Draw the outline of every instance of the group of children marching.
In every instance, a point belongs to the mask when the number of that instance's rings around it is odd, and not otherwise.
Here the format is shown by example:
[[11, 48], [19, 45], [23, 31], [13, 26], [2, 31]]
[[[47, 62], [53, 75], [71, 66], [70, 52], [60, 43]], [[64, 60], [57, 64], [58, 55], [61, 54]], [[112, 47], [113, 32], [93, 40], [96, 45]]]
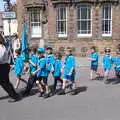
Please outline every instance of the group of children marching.
[[[53, 92], [55, 92], [58, 86], [58, 82], [59, 83], [59, 87], [61, 87], [61, 91], [59, 91], [63, 94], [65, 93], [65, 89], [69, 84], [70, 89], [74, 89], [77, 87], [75, 79], [75, 75], [76, 73], [75, 69], [76, 67], [75, 58], [72, 53], [72, 49], [69, 47], [65, 49], [65, 58], [63, 63], [62, 58], [62, 56], [60, 52], [55, 52], [53, 55], [53, 47], [51, 46], [47, 46], [47, 48], [37, 48], [39, 49], [34, 48], [30, 49], [29, 54], [29, 62], [28, 60], [29, 66], [29, 77], [28, 82], [27, 82], [20, 77], [23, 75], [24, 62], [21, 56], [20, 50], [16, 50], [17, 59], [16, 57], [15, 62], [15, 63], [13, 68], [16, 75], [17, 82], [15, 87], [18, 88], [20, 81], [22, 81], [27, 84], [26, 91], [25, 89], [24, 95], [27, 96], [29, 95], [31, 90], [35, 84], [36, 84], [40, 92], [39, 96], [42, 97], [49, 97], [49, 96], [51, 92], [49, 88], [48, 81], [48, 77], [51, 73], [54, 78]], [[114, 65], [117, 78], [118, 77], [120, 77], [120, 52], [118, 51], [116, 52], [116, 56], [112, 56], [111, 53], [111, 49], [107, 47], [104, 52], [105, 52], [103, 59], [104, 78], [105, 83], [109, 82], [108, 81], [109, 73], [113, 65]], [[98, 79], [101, 76], [98, 70], [99, 62], [99, 54], [96, 50], [96, 47], [94, 46], [92, 47], [91, 48], [91, 53], [89, 59], [91, 62], [91, 66], [90, 79], [92, 80], [94, 79], [93, 74], [95, 73], [97, 76]]]
[[[104, 51], [103, 61], [102, 62], [102, 66], [104, 73], [104, 80], [105, 84], [109, 83], [108, 78], [109, 80], [109, 74], [112, 68], [113, 65], [114, 67], [114, 69], [116, 74], [117, 80], [116, 79], [115, 83], [120, 82], [120, 51], [118, 48], [116, 51], [116, 55], [114, 56], [113, 57], [111, 53], [111, 49], [110, 47], [106, 47]], [[90, 76], [91, 80], [95, 79], [93, 77], [94, 72], [97, 76], [97, 78], [101, 77], [99, 70], [98, 72], [98, 67], [99, 55], [97, 51], [96, 53], [96, 47], [94, 46], [92, 47], [91, 48], [91, 54], [89, 59], [91, 62], [91, 69]]]
[[[25, 97], [29, 95], [31, 90], [34, 85], [35, 84], [36, 84], [40, 92], [40, 97], [49, 97], [49, 96], [51, 92], [49, 88], [48, 81], [48, 77], [51, 73], [54, 78], [53, 92], [55, 92], [58, 84], [59, 82], [59, 88], [61, 85], [61, 93], [63, 94], [65, 93], [65, 89], [68, 84], [68, 82], [71, 89], [72, 89], [76, 88], [75, 75], [75, 58], [72, 53], [72, 51], [70, 47], [66, 48], [65, 53], [66, 56], [63, 64], [62, 60], [62, 56], [60, 52], [55, 52], [53, 55], [53, 48], [52, 46], [48, 46], [45, 50], [45, 48], [41, 48], [35, 49], [37, 48], [33, 48], [28, 52], [30, 53], [29, 62], [29, 80], [28, 80], [26, 89], [24, 93]], [[16, 53], [17, 57], [15, 60], [14, 71], [17, 77], [16, 76], [17, 81], [16, 83], [16, 87], [17, 89], [21, 80], [26, 83], [21, 77], [23, 73], [24, 63], [20, 54], [20, 50], [16, 50]]]

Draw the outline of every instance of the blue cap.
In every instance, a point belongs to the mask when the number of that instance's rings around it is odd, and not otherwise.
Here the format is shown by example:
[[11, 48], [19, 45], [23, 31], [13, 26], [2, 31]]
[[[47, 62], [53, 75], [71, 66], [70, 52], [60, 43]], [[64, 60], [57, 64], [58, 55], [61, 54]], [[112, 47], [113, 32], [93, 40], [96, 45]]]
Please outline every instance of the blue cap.
[[45, 51], [45, 49], [43, 48], [38, 48], [37, 51], [38, 52], [44, 53]]
[[49, 45], [48, 47], [47, 45], [47, 49], [53, 49], [53, 46]]

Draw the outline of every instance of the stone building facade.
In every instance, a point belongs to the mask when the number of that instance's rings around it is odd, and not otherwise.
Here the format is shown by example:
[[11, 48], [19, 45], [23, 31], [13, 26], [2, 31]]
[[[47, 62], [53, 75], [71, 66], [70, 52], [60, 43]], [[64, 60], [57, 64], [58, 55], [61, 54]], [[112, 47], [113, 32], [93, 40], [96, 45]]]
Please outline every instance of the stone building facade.
[[82, 52], [87, 51], [88, 48], [93, 45], [97, 46], [100, 51], [101, 51], [105, 48], [103, 47], [109, 46], [113, 48], [113, 50], [118, 43], [119, 43], [120, 39], [120, 0], [18, 0], [17, 3], [18, 14], [17, 14], [19, 26], [18, 28], [19, 32], [20, 33], [22, 29], [22, 22], [26, 22], [28, 26], [28, 36], [30, 45], [38, 45], [40, 41], [40, 40], [44, 41], [45, 45], [51, 44], [52, 45], [59, 49], [61, 49], [67, 46], [73, 47], [77, 52], [77, 54], [82, 54]]

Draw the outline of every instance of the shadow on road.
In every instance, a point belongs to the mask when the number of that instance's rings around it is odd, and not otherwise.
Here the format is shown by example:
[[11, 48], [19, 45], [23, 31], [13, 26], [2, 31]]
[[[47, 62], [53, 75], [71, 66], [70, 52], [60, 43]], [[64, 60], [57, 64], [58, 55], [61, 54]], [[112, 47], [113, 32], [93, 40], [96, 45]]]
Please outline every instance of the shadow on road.
[[2, 96], [4, 97], [0, 97], [0, 100], [9, 99], [11, 97], [7, 96]]
[[87, 87], [85, 86], [81, 86], [83, 87], [78, 87], [75, 89], [67, 91], [65, 94], [76, 95], [77, 95], [82, 92], [86, 92], [87, 91]]
[[77, 95], [82, 92], [86, 92], [88, 87], [86, 86], [81, 86], [83, 87], [78, 87], [75, 89], [69, 89], [65, 90], [65, 93], [63, 90], [58, 92], [58, 95], [63, 95], [67, 94], [72, 95]]
[[[87, 91], [87, 87], [85, 86], [81, 86], [83, 87], [77, 87], [76, 89], [68, 90], [66, 91], [64, 95], [67, 94], [73, 95], [77, 95], [82, 92], [86, 92]], [[37, 94], [38, 92], [39, 94], [39, 90], [36, 88], [32, 89], [29, 96], [23, 96], [25, 89], [26, 88], [22, 88], [18, 90], [17, 89], [17, 93], [19, 93], [23, 98], [33, 96]], [[50, 88], [52, 91], [49, 97], [51, 97], [57, 94], [57, 96], [59, 92], [60, 94], [61, 89], [59, 89], [54, 92], [53, 91], [53, 86], [50, 86]], [[4, 97], [0, 97], [0, 100], [9, 99], [9, 96], [2, 96]], [[62, 93], [61, 95], [63, 95]]]
[[20, 89], [17, 93], [19, 93], [22, 97], [26, 98], [24, 97], [28, 97], [36, 95], [38, 92], [39, 94], [39, 90], [37, 88], [33, 88], [28, 96], [24, 96], [25, 88]]
[[107, 80], [107, 84], [111, 84], [111, 82], [114, 86], [115, 85], [120, 83], [120, 79], [115, 77], [113, 78], [111, 78]]
[[82, 92], [86, 92], [88, 87], [84, 86], [80, 87], [77, 87], [79, 88], [75, 89], [73, 94], [71, 95], [77, 95]]

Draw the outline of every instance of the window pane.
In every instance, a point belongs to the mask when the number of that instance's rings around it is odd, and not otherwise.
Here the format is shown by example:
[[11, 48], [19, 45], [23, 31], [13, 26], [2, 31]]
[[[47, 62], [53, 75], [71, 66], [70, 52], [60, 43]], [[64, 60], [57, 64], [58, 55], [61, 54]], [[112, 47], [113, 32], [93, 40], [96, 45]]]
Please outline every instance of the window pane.
[[56, 9], [57, 20], [59, 20], [59, 9]]
[[81, 34], [88, 34], [87, 31], [83, 30], [82, 29]]
[[87, 19], [87, 8], [81, 8], [81, 19]]
[[108, 24], [109, 24], [108, 29], [110, 33], [111, 30], [111, 21], [109, 19]]
[[61, 33], [64, 33], [64, 22], [61, 22]]
[[108, 14], [109, 10], [108, 7], [105, 7], [105, 19], [108, 19]]
[[64, 17], [62, 18], [66, 19], [66, 8], [64, 8]]
[[66, 30], [67, 18], [66, 11], [66, 7], [61, 6], [63, 7], [58, 7], [57, 10], [57, 14], [58, 12], [57, 17], [57, 34], [66, 34]]
[[91, 21], [88, 21], [88, 31], [91, 31]]
[[57, 30], [58, 33], [61, 32], [61, 28], [60, 30], [61, 26], [60, 22], [58, 22], [58, 29], [57, 27], [58, 32]]
[[83, 5], [79, 5], [77, 8], [77, 17], [78, 21], [77, 19], [78, 23], [77, 21], [78, 28], [78, 32], [76, 33], [81, 34], [91, 34], [91, 7], [90, 6], [86, 4], [86, 6], [84, 3]]
[[111, 5], [109, 4], [105, 4], [103, 7], [103, 12], [102, 25], [102, 33], [105, 34], [109, 34], [107, 35], [111, 34], [111, 20], [112, 22], [111, 13]]
[[104, 19], [102, 22], [102, 31], [103, 35], [105, 30], [104, 29], [105, 24], [104, 26]]
[[91, 19], [91, 10], [92, 9], [88, 8], [88, 19]]
[[41, 37], [42, 31], [41, 26], [41, 22], [40, 18], [41, 20], [40, 9], [36, 9], [34, 8], [30, 10], [32, 11], [30, 12], [31, 16], [30, 14], [31, 20], [31, 37]]
[[80, 9], [78, 9], [77, 12], [77, 19], [80, 19], [81, 14], [80, 13]]
[[40, 23], [31, 23], [31, 26], [40, 26]]
[[108, 30], [108, 21], [106, 19], [105, 24], [105, 34]]
[[81, 21], [81, 30], [87, 30], [87, 21]]
[[61, 7], [60, 12], [60, 19], [63, 20], [63, 9]]
[[80, 21], [79, 20], [77, 26], [78, 24], [78, 30], [79, 32], [81, 27], [80, 26]]
[[62, 20], [66, 19], [66, 8], [60, 8], [59, 10], [60, 16], [61, 21]]
[[66, 22], [64, 22], [64, 34], [66, 34]]
[[31, 36], [34, 37], [40, 37], [41, 35], [41, 27], [39, 26], [32, 26], [31, 29]]
[[111, 19], [111, 6], [109, 6], [109, 9], [108, 18]]

